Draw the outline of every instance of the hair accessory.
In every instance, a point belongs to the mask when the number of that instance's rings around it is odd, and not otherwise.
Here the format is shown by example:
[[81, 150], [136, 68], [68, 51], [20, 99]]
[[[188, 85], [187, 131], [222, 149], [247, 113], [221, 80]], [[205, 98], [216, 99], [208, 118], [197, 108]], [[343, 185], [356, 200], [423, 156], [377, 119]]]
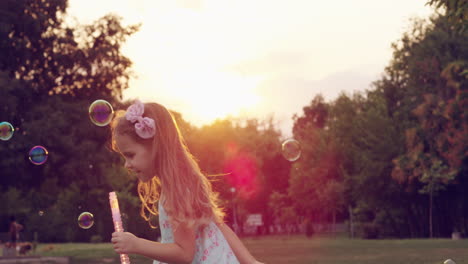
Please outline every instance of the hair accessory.
[[147, 117], [143, 117], [144, 109], [144, 104], [140, 101], [136, 99], [135, 103], [128, 107], [127, 111], [125, 115], [126, 119], [132, 123], [135, 123], [135, 130], [138, 136], [144, 139], [149, 139], [155, 135], [155, 121], [151, 118]]

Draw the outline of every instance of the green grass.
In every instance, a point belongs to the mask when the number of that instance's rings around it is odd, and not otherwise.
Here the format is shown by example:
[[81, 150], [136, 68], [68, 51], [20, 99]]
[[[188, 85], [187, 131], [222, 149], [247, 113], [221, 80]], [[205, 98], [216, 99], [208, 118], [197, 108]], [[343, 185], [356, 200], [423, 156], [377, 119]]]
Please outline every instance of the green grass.
[[[258, 260], [271, 264], [281, 263], [314, 264], [376, 264], [395, 264], [399, 263], [410, 264], [442, 264], [446, 259], [450, 258], [458, 264], [468, 264], [468, 240], [432, 239], [382, 240], [367, 240], [340, 238], [318, 237], [308, 239], [304, 236], [268, 236], [257, 238], [243, 238], [244, 243]], [[71, 256], [71, 264], [93, 264], [120, 263], [118, 256], [113, 250], [110, 243], [90, 244], [72, 243], [68, 244], [40, 244], [36, 253], [45, 256]], [[140, 256], [130, 255], [132, 264], [152, 264], [151, 260]]]
[[[34, 255], [49, 256], [66, 256], [70, 257], [70, 264], [93, 264], [116, 263], [120, 263], [119, 255], [113, 250], [111, 243], [59, 243], [57, 244], [39, 244]], [[151, 264], [153, 260], [140, 256], [134, 255], [130, 255], [131, 263], [134, 264]]]

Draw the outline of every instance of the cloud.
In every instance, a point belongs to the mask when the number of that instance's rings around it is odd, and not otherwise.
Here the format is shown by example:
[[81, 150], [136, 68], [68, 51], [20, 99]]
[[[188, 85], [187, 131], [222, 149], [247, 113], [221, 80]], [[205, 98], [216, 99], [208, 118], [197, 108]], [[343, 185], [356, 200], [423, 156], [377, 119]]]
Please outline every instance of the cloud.
[[370, 84], [378, 78], [383, 69], [383, 65], [374, 64], [360, 65], [345, 70], [328, 73], [317, 79], [314, 70], [316, 67], [320, 68], [308, 54], [300, 51], [280, 51], [269, 53], [252, 60], [246, 61], [240, 63], [229, 67], [229, 71], [235, 71], [245, 76], [257, 76], [264, 80], [259, 83], [256, 92], [264, 98], [259, 110], [263, 113], [272, 112], [278, 113], [284, 111], [292, 112], [301, 110], [303, 106], [307, 105], [317, 94], [322, 94], [326, 100], [330, 101], [334, 99], [342, 92], [352, 93], [370, 88]]
[[279, 127], [284, 135], [291, 135], [292, 127], [293, 123], [292, 118], [294, 114], [301, 116], [303, 107], [308, 106], [314, 97], [320, 94], [324, 97], [327, 102], [331, 102], [344, 92], [349, 95], [358, 92], [362, 92], [370, 88], [371, 83], [377, 80], [378, 76], [372, 72], [364, 73], [355, 69], [351, 69], [347, 71], [334, 73], [320, 80], [313, 80], [303, 76], [293, 75], [274, 75], [272, 78], [264, 80], [258, 87], [258, 94], [262, 95], [263, 99], [256, 110], [258, 118], [264, 118], [273, 114], [274, 118], [279, 122]]

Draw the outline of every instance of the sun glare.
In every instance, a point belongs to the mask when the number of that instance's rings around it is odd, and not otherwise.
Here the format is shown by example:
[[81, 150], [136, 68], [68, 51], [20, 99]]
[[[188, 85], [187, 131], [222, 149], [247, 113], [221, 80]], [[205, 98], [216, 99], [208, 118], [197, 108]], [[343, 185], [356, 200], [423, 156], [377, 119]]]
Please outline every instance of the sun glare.
[[[323, 93], [325, 98], [334, 98], [338, 91], [364, 89], [383, 68], [391, 56], [391, 43], [399, 38], [410, 16], [428, 17], [433, 9], [417, 0], [373, 1], [369, 0], [355, 1], [312, 1], [302, 0], [293, 2], [260, 0], [255, 1], [241, 0], [131, 0], [70, 0], [69, 13], [84, 23], [89, 23], [108, 13], [113, 13], [123, 17], [125, 25], [141, 23], [141, 30], [127, 39], [121, 51], [133, 61], [132, 69], [138, 77], [131, 79], [130, 87], [124, 91], [123, 99], [139, 98], [145, 101], [155, 100], [181, 113], [186, 120], [196, 125], [203, 125], [227, 116], [258, 117], [274, 114], [292, 125], [291, 116], [301, 110], [301, 106], [307, 104], [314, 94]], [[292, 89], [287, 96], [278, 93], [281, 83]], [[343, 77], [342, 73], [354, 73]], [[321, 82], [328, 84], [323, 89]]]
[[252, 79], [231, 73], [212, 70], [213, 71], [201, 70], [200, 71], [180, 72], [174, 72], [165, 77], [167, 87], [173, 87], [172, 91], [173, 95], [179, 98], [184, 102], [191, 113], [191, 117], [205, 123], [229, 116], [237, 116], [243, 113], [252, 111], [259, 102], [261, 98], [254, 92], [260, 79]]
[[[197, 10], [181, 8], [176, 5], [164, 5], [163, 9], [147, 6], [152, 10], [158, 11], [158, 14], [144, 15], [141, 30], [128, 40], [128, 44], [123, 51], [135, 60], [133, 67], [139, 78], [143, 80], [153, 80], [153, 87], [140, 87], [148, 91], [147, 95], [158, 100], [162, 98], [177, 98], [168, 103], [176, 106], [174, 110], [183, 112], [184, 118], [197, 124], [206, 124], [220, 118], [233, 117], [255, 113], [255, 106], [259, 104], [261, 100], [258, 90], [258, 84], [262, 81], [262, 77], [256, 76], [246, 76], [240, 71], [233, 70], [233, 65], [237, 65], [239, 60], [245, 59], [239, 53], [242, 41], [233, 39], [220, 38], [220, 33], [230, 28], [220, 28], [214, 23], [216, 12], [208, 10]], [[143, 82], [134, 82], [135, 85], [142, 85]], [[151, 6], [151, 1], [145, 3]]]

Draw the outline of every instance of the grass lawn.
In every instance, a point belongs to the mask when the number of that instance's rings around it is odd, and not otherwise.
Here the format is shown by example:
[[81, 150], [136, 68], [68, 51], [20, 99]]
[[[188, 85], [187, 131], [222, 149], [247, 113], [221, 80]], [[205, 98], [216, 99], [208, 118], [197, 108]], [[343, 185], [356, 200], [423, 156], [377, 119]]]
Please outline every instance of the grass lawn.
[[[432, 239], [384, 240], [368, 240], [341, 238], [319, 237], [308, 239], [304, 236], [267, 236], [256, 238], [244, 238], [243, 241], [257, 259], [270, 264], [278, 263], [317, 264], [376, 264], [395, 264], [399, 263], [410, 264], [442, 264], [446, 259], [450, 258], [458, 264], [468, 264], [468, 240]], [[71, 264], [91, 264], [120, 263], [118, 256], [114, 252], [110, 243], [89, 244], [81, 243], [63, 244], [40, 244], [36, 253], [45, 256], [71, 256]], [[152, 264], [151, 260], [130, 254], [131, 264]]]

